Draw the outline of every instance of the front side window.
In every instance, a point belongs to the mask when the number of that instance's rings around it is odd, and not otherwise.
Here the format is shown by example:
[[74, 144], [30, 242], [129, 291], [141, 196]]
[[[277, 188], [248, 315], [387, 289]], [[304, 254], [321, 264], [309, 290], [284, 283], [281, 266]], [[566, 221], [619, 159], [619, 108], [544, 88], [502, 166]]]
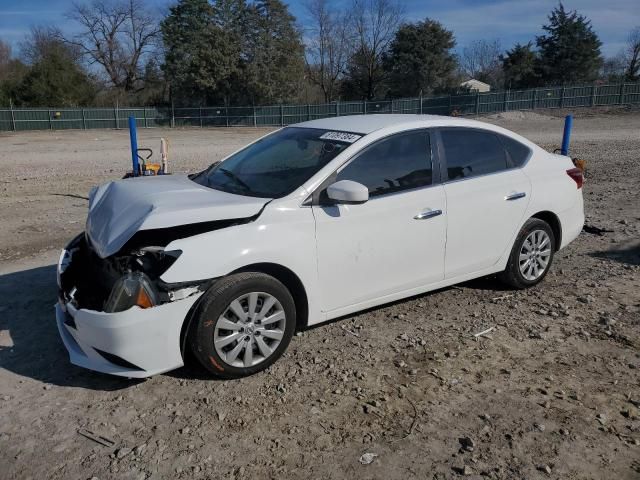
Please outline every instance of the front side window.
[[444, 149], [449, 180], [460, 179], [493, 173], [505, 170], [509, 167], [505, 150], [497, 136], [490, 132], [460, 128], [455, 129], [441, 129], [441, 136]]
[[344, 132], [337, 132], [320, 129], [288, 127], [264, 138], [228, 158], [224, 162], [216, 164], [190, 178], [194, 181], [207, 187], [236, 194], [268, 198], [279, 198], [292, 192], [301, 185], [351, 144], [359, 139], [360, 135]]
[[371, 197], [404, 190], [416, 188], [432, 184], [432, 163], [430, 141], [428, 131], [417, 131], [398, 135], [380, 141], [368, 148], [338, 173], [336, 181], [343, 180], [351, 180], [365, 185], [368, 189]]

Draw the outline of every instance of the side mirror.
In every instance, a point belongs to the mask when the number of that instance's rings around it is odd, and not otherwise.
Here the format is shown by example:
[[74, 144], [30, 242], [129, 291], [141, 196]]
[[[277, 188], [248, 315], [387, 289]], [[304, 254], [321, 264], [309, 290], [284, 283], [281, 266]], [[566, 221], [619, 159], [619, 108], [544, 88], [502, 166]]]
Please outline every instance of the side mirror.
[[349, 180], [342, 180], [330, 185], [327, 189], [327, 197], [337, 203], [348, 204], [357, 204], [366, 202], [369, 198], [369, 192], [367, 187], [357, 182]]

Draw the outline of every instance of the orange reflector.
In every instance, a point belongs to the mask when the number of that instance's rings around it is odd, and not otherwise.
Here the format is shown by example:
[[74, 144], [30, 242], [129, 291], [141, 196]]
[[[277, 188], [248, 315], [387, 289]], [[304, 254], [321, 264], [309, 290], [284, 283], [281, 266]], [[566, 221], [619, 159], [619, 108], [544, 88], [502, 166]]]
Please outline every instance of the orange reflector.
[[136, 305], [142, 308], [149, 308], [153, 306], [154, 305], [152, 300], [144, 288], [140, 287], [142, 288], [139, 288], [138, 293], [136, 300]]

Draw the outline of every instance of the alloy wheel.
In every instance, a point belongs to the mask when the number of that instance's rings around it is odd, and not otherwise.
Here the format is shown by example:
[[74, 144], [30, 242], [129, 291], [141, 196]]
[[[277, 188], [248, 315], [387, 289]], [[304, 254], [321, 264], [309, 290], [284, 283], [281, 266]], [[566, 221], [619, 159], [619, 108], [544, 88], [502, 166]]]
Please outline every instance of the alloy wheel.
[[519, 256], [519, 268], [520, 272], [525, 279], [532, 282], [542, 276], [548, 267], [551, 254], [551, 239], [547, 232], [543, 230], [533, 230], [526, 238], [522, 245]]
[[251, 367], [259, 364], [271, 356], [275, 351], [283, 338], [286, 322], [286, 318], [284, 310], [278, 299], [268, 293], [260, 292], [250, 292], [233, 300], [218, 319], [214, 331], [214, 346], [218, 355], [227, 364], [236, 367]]

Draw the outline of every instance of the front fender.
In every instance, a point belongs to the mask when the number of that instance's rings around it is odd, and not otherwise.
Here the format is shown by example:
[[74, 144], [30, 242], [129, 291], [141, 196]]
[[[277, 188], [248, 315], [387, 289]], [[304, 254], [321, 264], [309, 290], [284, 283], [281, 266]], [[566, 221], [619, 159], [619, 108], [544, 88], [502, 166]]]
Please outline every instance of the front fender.
[[270, 206], [253, 222], [221, 229], [174, 241], [167, 246], [166, 250], [179, 250], [183, 252], [178, 259], [160, 278], [167, 283], [185, 282], [222, 277], [234, 271], [256, 263], [271, 263], [286, 267], [298, 276], [307, 293], [309, 308], [309, 319], [319, 320], [316, 297], [312, 293], [318, 291], [317, 284], [318, 280], [316, 258], [315, 224], [312, 210], [308, 207]]

